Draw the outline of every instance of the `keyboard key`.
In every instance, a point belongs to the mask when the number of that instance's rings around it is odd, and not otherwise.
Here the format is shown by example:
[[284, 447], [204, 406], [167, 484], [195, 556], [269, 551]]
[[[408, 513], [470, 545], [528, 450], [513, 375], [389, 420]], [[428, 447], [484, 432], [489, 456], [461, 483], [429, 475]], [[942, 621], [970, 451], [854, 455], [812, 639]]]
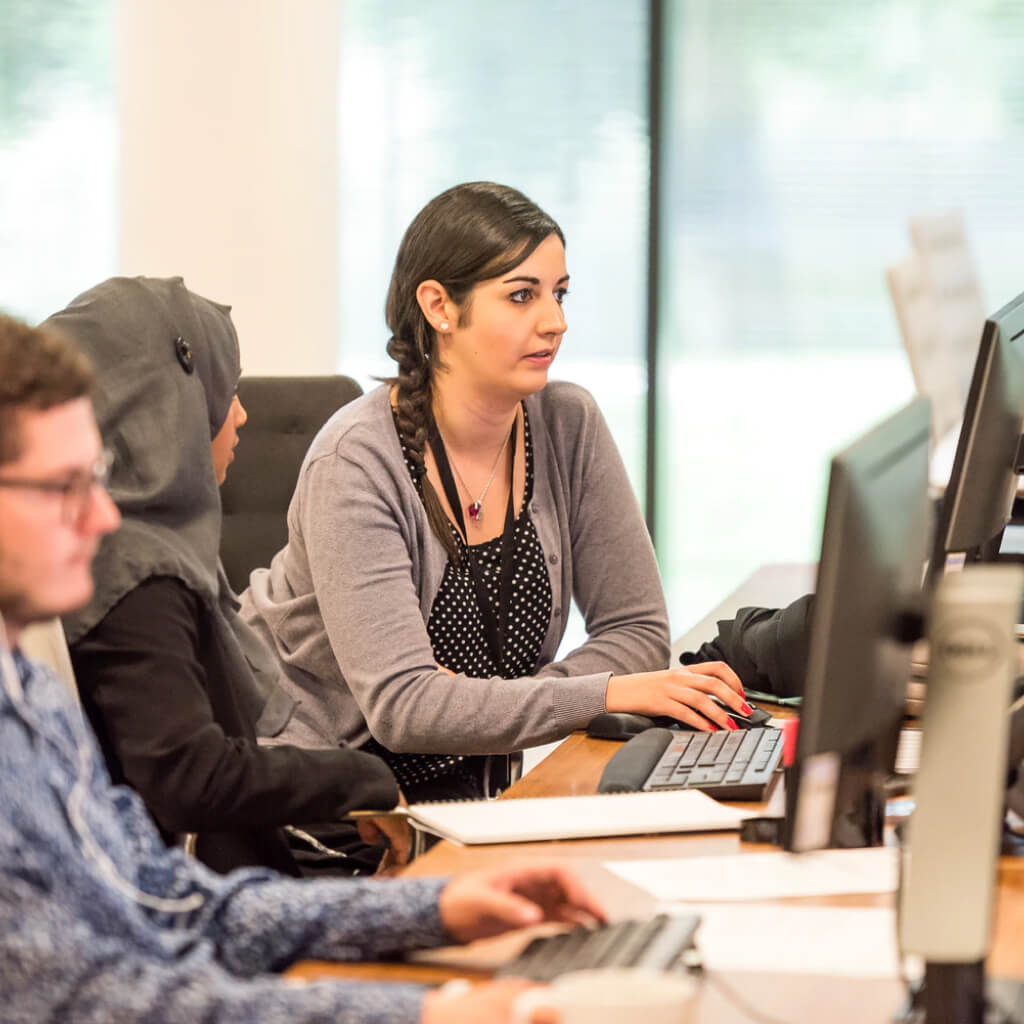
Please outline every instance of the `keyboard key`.
[[706, 733], [693, 736], [683, 756], [679, 762], [679, 767], [690, 768], [697, 764], [706, 741]]
[[578, 928], [563, 934], [553, 937], [553, 949], [548, 952], [545, 964], [537, 966], [544, 971], [548, 979], [556, 977], [560, 974], [574, 969], [573, 965], [579, 962], [579, 956], [590, 937], [590, 930], [585, 928]]
[[645, 921], [621, 921], [590, 928], [578, 928], [566, 933], [534, 939], [520, 956], [503, 966], [498, 972], [498, 976], [517, 976], [539, 981], [550, 981], [566, 971], [597, 967], [635, 966], [653, 970], [667, 970], [676, 966], [685, 952], [694, 946], [694, 934], [701, 920], [695, 915], [674, 916], [660, 915]]
[[742, 759], [749, 760], [757, 747], [760, 738], [759, 734], [759, 730], [754, 729], [744, 731], [740, 747], [737, 753], [737, 759]]
[[699, 924], [699, 918], [695, 915], [667, 917], [664, 924], [637, 962], [636, 966], [654, 970], [666, 970], [676, 965], [683, 954], [694, 945], [694, 934]]
[[722, 745], [716, 760], [716, 764], [728, 763], [732, 761], [737, 753], [742, 741], [742, 736], [738, 731], [727, 736], [725, 741]]
[[658, 762], [658, 768], [666, 768], [671, 771], [675, 768], [680, 759], [682, 751], [671, 746], [664, 751]]
[[635, 965], [645, 949], [653, 940], [663, 926], [663, 914], [644, 922], [635, 923], [633, 928], [620, 941], [605, 962], [604, 966], [611, 967], [625, 967]]
[[725, 740], [725, 734], [721, 732], [710, 734], [708, 739], [704, 746], [704, 750], [697, 763], [700, 767], [709, 766], [715, 764], [720, 750]]
[[532, 940], [515, 960], [517, 972], [524, 977], [538, 979], [538, 972], [546, 968], [549, 957], [549, 950], [551, 939], [560, 937], [541, 936]]
[[628, 938], [630, 931], [636, 927], [635, 922], [619, 922], [616, 928], [595, 928], [578, 954], [579, 959], [595, 967], [603, 967], [617, 946]]
[[657, 784], [652, 781], [650, 785], [654, 788], [679, 788], [687, 786], [690, 774], [690, 770], [677, 770], [671, 777], [661, 784]]

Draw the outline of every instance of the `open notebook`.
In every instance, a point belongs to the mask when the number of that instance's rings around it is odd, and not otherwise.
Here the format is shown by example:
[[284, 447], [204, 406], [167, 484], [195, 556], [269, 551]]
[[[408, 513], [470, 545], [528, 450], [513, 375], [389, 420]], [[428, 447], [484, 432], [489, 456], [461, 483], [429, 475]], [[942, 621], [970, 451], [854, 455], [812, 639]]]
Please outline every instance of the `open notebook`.
[[[754, 814], [721, 804], [699, 791], [671, 791], [475, 801], [432, 802], [400, 807], [389, 813], [407, 817], [414, 826], [455, 842], [471, 845], [659, 833], [738, 830], [742, 820]], [[359, 816], [381, 816], [380, 812], [359, 812]]]

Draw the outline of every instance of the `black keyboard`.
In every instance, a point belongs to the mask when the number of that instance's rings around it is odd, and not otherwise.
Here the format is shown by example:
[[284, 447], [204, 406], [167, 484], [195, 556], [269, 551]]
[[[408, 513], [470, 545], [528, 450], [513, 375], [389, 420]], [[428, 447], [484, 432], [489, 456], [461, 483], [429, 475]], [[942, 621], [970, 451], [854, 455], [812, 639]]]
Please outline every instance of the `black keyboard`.
[[598, 792], [606, 793], [688, 788], [698, 788], [716, 799], [765, 801], [775, 780], [782, 753], [782, 731], [771, 727], [757, 727], [738, 731], [696, 732], [654, 728], [630, 738], [610, 760], [601, 776]]
[[592, 927], [578, 927], [566, 932], [534, 939], [517, 958], [506, 964], [497, 972], [498, 976], [516, 976], [547, 983], [565, 972], [590, 968], [621, 967], [637, 967], [662, 971], [685, 967], [687, 952], [694, 948], [694, 935], [701, 919], [697, 915], [659, 915], [645, 921], [629, 920]]

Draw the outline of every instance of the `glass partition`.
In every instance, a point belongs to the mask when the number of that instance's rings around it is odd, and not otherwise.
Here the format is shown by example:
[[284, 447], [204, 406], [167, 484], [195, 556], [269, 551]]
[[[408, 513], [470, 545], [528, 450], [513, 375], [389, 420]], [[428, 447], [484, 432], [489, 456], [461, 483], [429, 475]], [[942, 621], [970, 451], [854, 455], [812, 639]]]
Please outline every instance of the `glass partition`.
[[36, 322], [63, 306], [72, 296], [115, 271], [117, 244], [117, 130], [114, 73], [114, 0], [6, 0], [0, 6], [0, 309]]

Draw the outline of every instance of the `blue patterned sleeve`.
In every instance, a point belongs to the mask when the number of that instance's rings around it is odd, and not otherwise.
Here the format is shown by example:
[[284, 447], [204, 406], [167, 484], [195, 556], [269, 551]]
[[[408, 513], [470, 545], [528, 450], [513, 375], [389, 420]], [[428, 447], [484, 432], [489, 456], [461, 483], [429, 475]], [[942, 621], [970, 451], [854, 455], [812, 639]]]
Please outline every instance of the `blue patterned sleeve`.
[[125, 833], [132, 838], [141, 879], [147, 892], [164, 898], [179, 899], [190, 893], [202, 894], [202, 906], [189, 919], [190, 930], [215, 944], [219, 960], [235, 974], [246, 975], [282, 968], [300, 958], [351, 961], [373, 959], [413, 949], [437, 946], [449, 941], [440, 916], [439, 897], [448, 879], [290, 879], [265, 869], [244, 869], [220, 876], [176, 848], [164, 848], [137, 793], [118, 786], [114, 800]]
[[[424, 991], [420, 986], [346, 981], [324, 981], [304, 984], [266, 974], [240, 979], [210, 957], [208, 944], [200, 944], [169, 958], [114, 934], [98, 935], [81, 920], [80, 912], [66, 901], [48, 898], [31, 885], [16, 894], [7, 878], [0, 894], [0, 990], [4, 991], [0, 1018], [7, 1024], [57, 1024], [68, 1020], [80, 1024], [108, 1024], [112, 1021], [159, 1021], [163, 1024], [227, 1024], [239, 1021], [257, 1024], [413, 1024], [420, 1019]], [[29, 921], [15, 908], [26, 896], [36, 916]]]
[[288, 1021], [297, 1024], [411, 1024], [420, 1018], [423, 990], [418, 986], [340, 981], [297, 984], [274, 974], [303, 957], [353, 961], [446, 941], [437, 901], [444, 880], [372, 881], [301, 881], [255, 869], [219, 876], [176, 849], [166, 849], [135, 792], [111, 785], [89, 732], [60, 683], [22, 661], [26, 694], [12, 686], [0, 688], [0, 920], [0, 1018], [7, 1024], [72, 1021], [78, 1024], [109, 1024], [110, 1020], [221, 1024], [242, 1020], [255, 1024]]
[[213, 924], [222, 962], [238, 975], [278, 969], [300, 957], [350, 961], [377, 959], [410, 949], [438, 946], [447, 941], [437, 905], [444, 879], [307, 881], [278, 880], [240, 887], [230, 896]]
[[86, 723], [78, 716], [64, 716], [64, 728], [75, 735], [76, 748], [86, 757], [88, 788], [83, 796], [99, 840], [114, 860], [123, 861], [125, 875], [133, 871], [143, 890], [159, 898], [180, 899], [188, 894], [201, 893], [202, 905], [188, 920], [188, 929], [213, 942], [226, 966], [238, 975], [278, 969], [300, 958], [364, 960], [418, 948], [441, 945], [447, 940], [437, 901], [447, 879], [392, 880], [348, 879], [301, 880], [286, 878], [268, 869], [244, 869], [220, 876], [177, 848], [166, 848], [138, 794], [130, 788], [112, 786]]

